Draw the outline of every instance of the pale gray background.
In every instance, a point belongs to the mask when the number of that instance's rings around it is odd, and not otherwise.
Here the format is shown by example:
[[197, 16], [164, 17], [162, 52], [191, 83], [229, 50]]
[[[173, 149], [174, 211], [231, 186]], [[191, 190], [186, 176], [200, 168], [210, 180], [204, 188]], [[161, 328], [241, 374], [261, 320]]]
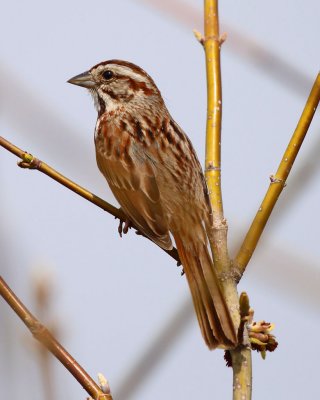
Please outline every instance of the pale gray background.
[[[61, 341], [93, 377], [101, 370], [109, 379], [115, 399], [229, 399], [232, 391], [231, 370], [225, 368], [222, 351], [209, 352], [203, 343], [191, 308], [187, 284], [172, 260], [155, 246], [132, 232], [120, 241], [117, 232], [118, 221], [36, 171], [23, 171], [15, 166], [16, 157], [0, 149], [1, 219], [1, 273], [31, 309], [36, 310], [32, 294], [35, 276], [50, 275], [54, 288], [51, 308], [44, 319], [53, 320], [59, 325]], [[42, 159], [69, 177], [111, 202], [116, 203], [95, 164], [93, 133], [96, 115], [90, 96], [82, 89], [66, 84], [66, 80], [103, 60], [114, 58], [130, 60], [145, 68], [157, 83], [173, 116], [189, 135], [203, 161], [206, 102], [204, 56], [201, 47], [193, 37], [192, 28], [202, 29], [202, 1], [64, 1], [12, 1], [3, 4], [0, 19], [1, 39], [1, 135]], [[223, 181], [225, 212], [230, 226], [229, 237], [234, 252], [241, 241], [268, 185], [268, 176], [274, 172], [299, 116], [319, 67], [320, 5], [319, 0], [245, 1], [227, 0], [219, 2], [222, 30], [230, 34], [222, 52], [223, 82]], [[319, 344], [319, 279], [320, 120], [318, 111], [280, 201], [240, 286], [249, 293], [257, 318], [275, 321], [279, 348], [263, 362], [257, 353], [253, 354], [255, 399], [316, 398], [319, 392], [318, 374]], [[0, 399], [45, 399], [41, 373], [30, 336], [15, 315], [0, 300]], [[53, 360], [54, 398], [84, 399], [87, 395], [57, 361]]]

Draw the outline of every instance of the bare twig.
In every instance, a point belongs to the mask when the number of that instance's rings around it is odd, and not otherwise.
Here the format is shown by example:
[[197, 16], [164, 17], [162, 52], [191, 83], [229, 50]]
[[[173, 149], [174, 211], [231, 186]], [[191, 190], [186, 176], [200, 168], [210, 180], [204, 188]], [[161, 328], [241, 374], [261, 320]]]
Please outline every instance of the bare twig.
[[250, 227], [242, 245], [235, 259], [234, 266], [239, 272], [241, 278], [249, 261], [255, 249], [263, 231], [273, 209], [283, 189], [294, 162], [302, 144], [320, 100], [320, 74], [318, 74], [296, 128], [289, 143], [280, 163], [277, 171], [275, 175], [270, 177], [270, 184], [266, 194]]
[[[23, 160], [18, 165], [23, 168], [36, 169], [43, 173], [85, 199], [122, 221], [127, 219], [126, 215], [119, 209], [113, 206], [104, 200], [72, 181], [55, 170], [47, 164], [33, 156], [29, 153], [22, 150], [8, 141], [4, 138], [0, 136], [0, 145]], [[176, 260], [179, 265], [180, 263], [179, 255], [177, 251], [174, 247], [172, 250], [163, 250], [169, 255]], [[138, 229], [132, 222], [132, 227], [138, 231]]]
[[82, 386], [93, 399], [98, 400], [112, 400], [111, 394], [106, 394], [100, 388], [86, 372], [52, 335], [46, 327], [39, 322], [23, 304], [8, 286], [1, 276], [0, 279], [0, 294], [31, 332], [35, 339], [42, 343], [69, 371]]

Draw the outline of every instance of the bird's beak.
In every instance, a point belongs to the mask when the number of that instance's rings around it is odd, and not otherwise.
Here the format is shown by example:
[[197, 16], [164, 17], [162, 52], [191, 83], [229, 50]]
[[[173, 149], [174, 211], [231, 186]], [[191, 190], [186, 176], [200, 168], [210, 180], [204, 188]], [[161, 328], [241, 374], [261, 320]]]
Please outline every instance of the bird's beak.
[[95, 83], [91, 74], [89, 71], [87, 71], [85, 72], [80, 74], [73, 77], [67, 81], [69, 83], [91, 89], [95, 87]]

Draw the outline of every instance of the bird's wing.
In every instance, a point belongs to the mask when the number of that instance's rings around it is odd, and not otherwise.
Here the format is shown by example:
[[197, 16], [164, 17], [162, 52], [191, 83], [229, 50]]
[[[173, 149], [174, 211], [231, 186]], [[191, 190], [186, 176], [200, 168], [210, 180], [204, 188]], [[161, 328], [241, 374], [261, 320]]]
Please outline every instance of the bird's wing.
[[124, 212], [132, 222], [134, 222], [141, 232], [152, 240], [161, 247], [168, 250], [173, 248], [172, 243], [169, 233], [167, 220], [162, 208], [160, 195], [156, 179], [154, 166], [152, 161], [142, 149], [141, 145], [134, 142], [130, 136], [119, 132], [104, 140], [103, 149], [96, 144], [96, 154], [98, 167], [105, 177], [113, 193]]

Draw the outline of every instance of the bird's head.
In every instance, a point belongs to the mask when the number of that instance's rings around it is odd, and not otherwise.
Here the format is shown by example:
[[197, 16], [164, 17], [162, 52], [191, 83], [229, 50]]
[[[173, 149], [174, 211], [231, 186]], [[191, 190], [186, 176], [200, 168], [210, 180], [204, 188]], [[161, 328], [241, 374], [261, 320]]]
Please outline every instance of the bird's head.
[[94, 66], [89, 70], [73, 77], [67, 81], [70, 83], [87, 88], [93, 96], [99, 114], [116, 109], [122, 106], [128, 107], [133, 111], [139, 112], [139, 109], [148, 108], [148, 106], [163, 106], [163, 101], [160, 92], [151, 77], [141, 68], [129, 62], [118, 60], [108, 60], [100, 63]]

